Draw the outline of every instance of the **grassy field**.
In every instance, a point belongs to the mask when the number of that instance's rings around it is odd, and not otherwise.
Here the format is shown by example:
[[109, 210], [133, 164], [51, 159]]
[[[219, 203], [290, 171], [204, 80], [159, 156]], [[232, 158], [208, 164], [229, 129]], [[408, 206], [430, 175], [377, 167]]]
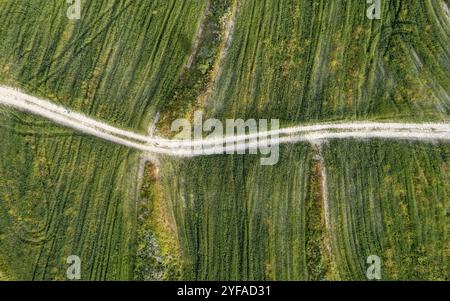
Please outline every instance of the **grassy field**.
[[166, 190], [165, 197], [170, 200], [177, 223], [179, 240], [182, 247], [185, 266], [184, 275], [186, 279], [205, 280], [300, 279], [307, 279], [307, 260], [304, 247], [307, 240], [312, 238], [305, 236], [307, 221], [304, 209], [308, 196], [307, 192], [310, 155], [307, 147], [287, 147], [283, 152], [281, 163], [275, 167], [260, 167], [258, 158], [245, 156], [200, 158], [182, 162], [172, 161], [166, 163], [162, 172], [162, 181]]
[[[48, 122], [2, 108], [0, 116], [1, 157], [0, 168], [0, 269], [15, 279], [65, 279], [67, 255], [78, 255], [82, 260], [82, 279], [132, 279], [134, 275], [136, 224], [136, 206], [139, 195], [136, 185], [138, 154], [55, 126]], [[83, 1], [82, 19], [78, 21], [70, 21], [66, 16], [67, 6], [64, 1], [2, 1], [0, 3], [0, 78], [2, 83], [18, 87], [110, 123], [144, 132], [149, 120], [181, 73], [190, 53], [197, 29], [207, 1]]]
[[[260, 168], [256, 159], [247, 157], [196, 159], [188, 162], [164, 163], [174, 167], [162, 170], [167, 196], [172, 202], [185, 264], [185, 279], [365, 279], [368, 255], [379, 255], [383, 261], [383, 279], [448, 279], [449, 239], [448, 151], [446, 146], [375, 141], [357, 143], [331, 143], [324, 148], [325, 166], [311, 159], [318, 151], [304, 146], [283, 149], [281, 163], [272, 169]], [[233, 39], [210, 96], [205, 103], [197, 98], [197, 106], [216, 118], [280, 118], [284, 125], [321, 121], [348, 120], [448, 121], [450, 98], [450, 51], [449, 21], [442, 1], [383, 1], [383, 20], [372, 22], [366, 18], [366, 6], [363, 1], [287, 1], [239, 1]], [[327, 190], [329, 197], [330, 230], [326, 228], [320, 186], [320, 169], [326, 166], [328, 175]]]
[[41, 131], [37, 135], [30, 131], [30, 126], [17, 126], [15, 121], [8, 121], [2, 117], [2, 125], [11, 125], [8, 129], [1, 128], [0, 135], [2, 141], [0, 169], [1, 178], [0, 183], [0, 253], [7, 271], [15, 279], [65, 279], [66, 258], [72, 254], [83, 258], [82, 265], [84, 279], [120, 279], [129, 277], [131, 265], [133, 261], [132, 250], [135, 213], [132, 200], [136, 199], [136, 186], [129, 175], [136, 172], [134, 162], [138, 160], [136, 155], [127, 150], [122, 149], [71, 133], [53, 133], [49, 130]]
[[206, 0], [186, 1], [179, 0], [137, 1], [108, 0], [82, 1], [82, 12], [81, 19], [77, 21], [69, 20], [66, 16], [67, 4], [63, 1], [54, 0], [18, 1], [2, 0], [0, 4], [0, 35], [3, 41], [0, 47], [2, 75], [13, 74], [18, 86], [31, 92], [51, 98], [74, 109], [117, 125], [140, 130], [144, 130], [154, 112], [168, 100], [171, 87], [176, 84], [191, 51], [191, 47], [197, 28], [206, 5]]
[[449, 146], [443, 145], [430, 145], [417, 143], [387, 142], [376, 140], [369, 142], [332, 142], [322, 147], [326, 171], [328, 196], [329, 228], [325, 223], [324, 194], [320, 187], [321, 163], [314, 158], [321, 153], [316, 148], [300, 145], [282, 147], [280, 163], [274, 167], [261, 167], [257, 158], [244, 156], [197, 159], [180, 162], [166, 162], [161, 174], [166, 192], [161, 197], [170, 201], [177, 225], [185, 269], [183, 274], [185, 279], [200, 280], [274, 280], [366, 280], [367, 258], [370, 254], [382, 257], [382, 276], [384, 280], [449, 280], [450, 249], [449, 230], [450, 187], [448, 183], [450, 164]]
[[287, 0], [283, 1], [240, 1], [233, 41], [214, 92], [207, 102], [207, 109], [211, 115], [221, 117], [278, 118], [285, 124], [315, 121], [353, 119], [448, 120], [450, 101], [449, 93], [450, 83], [448, 75], [450, 71], [450, 28], [440, 0], [408, 1], [397, 0], [383, 1], [383, 18], [378, 21], [369, 20], [366, 16], [367, 4], [360, 0], [340, 1], [314, 0], [308, 1]]
[[330, 235], [332, 239], [333, 260], [339, 265], [339, 278], [344, 279], [364, 279], [367, 266], [365, 260], [370, 255], [378, 255], [383, 261], [382, 277], [386, 280], [450, 280], [450, 242], [449, 238], [450, 222], [450, 147], [446, 145], [431, 145], [412, 143], [391, 143], [380, 141], [370, 142], [334, 142], [329, 144], [324, 151], [328, 168], [330, 220], [331, 224]]
[[[138, 187], [139, 153], [78, 134], [28, 115], [0, 107], [0, 279], [65, 279], [67, 255], [82, 257], [82, 280], [179, 280], [282, 280], [365, 279], [367, 255], [381, 256], [383, 279], [449, 279], [450, 151], [448, 145], [383, 141], [337, 141], [318, 146], [302, 144], [282, 146], [280, 162], [273, 167], [261, 166], [258, 156], [217, 156], [184, 160], [159, 157], [161, 165], [147, 164], [143, 187]], [[374, 21], [367, 20], [365, 0], [108, 0], [82, 1], [82, 19], [75, 21], [66, 18], [67, 3], [56, 0], [0, 0], [0, 84], [16, 87], [117, 126], [144, 133], [157, 111], [162, 114], [157, 133], [166, 135], [169, 123], [176, 117], [190, 117], [196, 108], [215, 118], [280, 118], [282, 125], [341, 120], [449, 121], [450, 94], [450, 21], [444, 6], [450, 7], [449, 0], [383, 0], [383, 19]]]

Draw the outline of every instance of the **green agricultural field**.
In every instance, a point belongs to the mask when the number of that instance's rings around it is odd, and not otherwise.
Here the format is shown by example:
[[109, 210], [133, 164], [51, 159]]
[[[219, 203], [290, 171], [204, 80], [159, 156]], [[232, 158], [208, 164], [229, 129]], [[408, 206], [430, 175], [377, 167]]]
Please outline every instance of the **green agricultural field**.
[[208, 112], [218, 117], [278, 118], [286, 124], [315, 121], [352, 119], [447, 120], [449, 111], [450, 33], [448, 18], [442, 8], [440, 0], [408, 1], [399, 0], [383, 1], [383, 20], [373, 22], [366, 17], [367, 6], [360, 0], [340, 1], [313, 0], [309, 1], [288, 0], [284, 1], [240, 1], [233, 42], [222, 68], [222, 74], [218, 80], [217, 87], [207, 103]]
[[0, 149], [1, 158], [0, 205], [0, 249], [2, 268], [14, 279], [65, 279], [66, 259], [69, 255], [78, 254], [84, 258], [83, 265], [87, 279], [121, 279], [129, 277], [130, 265], [133, 261], [132, 250], [135, 212], [134, 205], [130, 200], [136, 197], [136, 187], [131, 176], [135, 170], [134, 163], [137, 159], [136, 155], [127, 150], [100, 143], [90, 138], [82, 137], [70, 132], [60, 133], [50, 131], [51, 125], [45, 124], [46, 130], [37, 134], [29, 131], [37, 126], [19, 125], [17, 120], [12, 121], [2, 117], [2, 123], [9, 126], [1, 130], [2, 145]]
[[[258, 158], [232, 157], [218, 157], [191, 160], [187, 162], [170, 162], [162, 173], [169, 176], [162, 178], [167, 196], [171, 203], [178, 228], [178, 234], [183, 253], [181, 254], [185, 262], [185, 278], [197, 280], [207, 280], [302, 279], [308, 278], [307, 261], [305, 247], [313, 237], [305, 235], [308, 219], [314, 217], [306, 215], [305, 209], [309, 201], [308, 188], [310, 153], [307, 147], [292, 147], [283, 148], [280, 164], [270, 168], [260, 167]], [[179, 174], [178, 179], [172, 179], [171, 174]]]
[[[401, 141], [378, 139], [351, 139], [285, 144], [280, 147], [280, 160], [275, 166], [261, 166], [259, 155], [218, 155], [183, 159], [149, 153], [152, 162], [143, 163], [142, 153], [67, 129], [43, 118], [0, 106], [0, 280], [66, 280], [67, 256], [76, 255], [82, 259], [81, 280], [366, 280], [367, 256], [376, 255], [382, 259], [382, 280], [450, 280], [450, 147], [447, 141]], [[368, 20], [366, 0], [83, 0], [80, 20], [70, 20], [66, 14], [69, 4], [58, 0], [0, 0], [0, 85], [13, 87], [117, 127], [147, 135], [155, 116], [160, 116], [155, 135], [171, 138], [170, 124], [177, 118], [192, 119], [196, 109], [216, 119], [279, 119], [282, 127], [334, 121], [450, 122], [450, 0], [382, 0], [382, 19]]]
[[[353, 143], [335, 142], [326, 145], [323, 150], [327, 176], [329, 227], [324, 219], [325, 211], [319, 188], [314, 183], [318, 181], [316, 149], [300, 145], [282, 148], [280, 163], [274, 167], [261, 167], [258, 160], [243, 157], [195, 159], [185, 162], [170, 163], [162, 180], [177, 223], [179, 240], [185, 252], [181, 254], [186, 264], [185, 278], [197, 280], [260, 280], [321, 280], [325, 279], [364, 280], [367, 267], [366, 258], [374, 253], [385, 259], [383, 279], [411, 279], [448, 280], [450, 267], [449, 215], [450, 201], [449, 169], [450, 165], [449, 147], [445, 145], [428, 145], [374, 141]], [[174, 181], [173, 174], [180, 175]]]
[[54, 0], [18, 1], [2, 0], [0, 4], [0, 34], [2, 41], [0, 48], [3, 80], [33, 93], [52, 99], [73, 109], [120, 126], [144, 130], [152, 111], [166, 101], [172, 86], [176, 84], [191, 51], [192, 42], [206, 5], [206, 0], [186, 1], [110, 1], [87, 1], [83, 9], [83, 13], [79, 21], [69, 20], [66, 16], [67, 4], [63, 1]]

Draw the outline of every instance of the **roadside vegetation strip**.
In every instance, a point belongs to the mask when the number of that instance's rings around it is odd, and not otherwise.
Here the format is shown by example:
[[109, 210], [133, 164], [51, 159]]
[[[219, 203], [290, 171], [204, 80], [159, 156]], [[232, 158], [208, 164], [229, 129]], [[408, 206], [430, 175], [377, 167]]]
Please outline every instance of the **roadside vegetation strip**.
[[262, 145], [273, 145], [300, 142], [313, 142], [334, 139], [368, 139], [373, 138], [407, 140], [422, 140], [426, 141], [435, 140], [450, 141], [450, 123], [425, 123], [421, 124], [395, 123], [358, 122], [329, 124], [321, 124], [293, 127], [256, 133], [210, 139], [204, 139], [188, 141], [167, 139], [158, 137], [150, 137], [122, 129], [120, 129], [51, 103], [20, 92], [11, 88], [0, 87], [0, 104], [15, 108], [43, 117], [63, 126], [124, 146], [146, 152], [177, 156], [195, 156], [220, 153], [224, 151], [244, 151], [250, 149], [255, 149]]
[[88, 117], [87, 116], [70, 110], [61, 106], [56, 105], [49, 101], [45, 101], [21, 92], [11, 88], [0, 86], [0, 94], [1, 102], [19, 108], [27, 109], [25, 108], [35, 108], [30, 112], [41, 116], [41, 114], [47, 113], [53, 116], [58, 115], [64, 117], [68, 120], [72, 120], [84, 125], [104, 131], [115, 135], [142, 142], [146, 142], [150, 139], [146, 136], [123, 130], [98, 121]]

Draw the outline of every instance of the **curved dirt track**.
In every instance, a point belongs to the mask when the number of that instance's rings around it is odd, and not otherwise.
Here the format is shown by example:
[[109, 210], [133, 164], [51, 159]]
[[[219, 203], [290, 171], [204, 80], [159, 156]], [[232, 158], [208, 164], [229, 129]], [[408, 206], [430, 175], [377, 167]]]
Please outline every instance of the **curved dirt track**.
[[12, 88], [0, 86], [0, 105], [11, 107], [21, 111], [45, 118], [55, 123], [72, 129], [88, 135], [94, 136], [107, 141], [144, 152], [183, 157], [189, 157], [224, 153], [228, 151], [242, 151], [258, 148], [265, 145], [276, 145], [288, 143], [305, 142], [315, 143], [332, 139], [386, 139], [432, 141], [450, 141], [450, 123], [398, 123], [360, 122], [325, 124], [320, 124], [292, 127], [258, 133], [210, 139], [188, 141], [180, 140], [172, 140], [154, 136], [150, 137], [115, 127], [88, 117], [80, 113], [72, 112], [65, 108], [54, 104], [49, 101], [40, 99], [26, 94]]

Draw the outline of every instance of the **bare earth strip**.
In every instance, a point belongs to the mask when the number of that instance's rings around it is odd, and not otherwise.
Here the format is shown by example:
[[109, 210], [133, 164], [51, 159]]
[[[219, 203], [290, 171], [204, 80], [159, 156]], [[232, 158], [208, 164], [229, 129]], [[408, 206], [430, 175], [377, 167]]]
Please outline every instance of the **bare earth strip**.
[[172, 140], [154, 136], [154, 137], [147, 136], [115, 127], [88, 117], [80, 113], [72, 112], [66, 108], [54, 104], [49, 101], [40, 99], [26, 94], [12, 88], [0, 86], [0, 105], [14, 108], [21, 111], [45, 118], [55, 123], [92, 136], [120, 145], [148, 153], [159, 154], [182, 157], [191, 157], [237, 151], [241, 152], [246, 150], [259, 148], [259, 146], [301, 142], [316, 143], [332, 139], [371, 139], [375, 138], [384, 139], [429, 141], [450, 141], [450, 123], [424, 123], [420, 124], [404, 123], [356, 122], [347, 123], [321, 124], [293, 127], [249, 134], [190, 141]]

